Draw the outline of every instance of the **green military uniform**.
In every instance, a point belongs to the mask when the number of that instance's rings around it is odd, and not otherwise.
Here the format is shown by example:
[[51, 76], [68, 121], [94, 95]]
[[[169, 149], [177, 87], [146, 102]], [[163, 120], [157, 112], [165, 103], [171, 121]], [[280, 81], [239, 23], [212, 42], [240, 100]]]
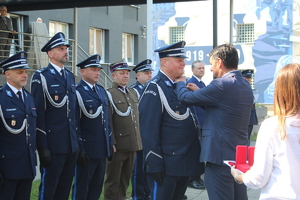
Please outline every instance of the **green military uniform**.
[[119, 85], [114, 82], [111, 88], [108, 89], [108, 94], [112, 107], [111, 112], [111, 116], [113, 133], [113, 137], [115, 144], [117, 150], [112, 160], [107, 162], [106, 171], [107, 176], [105, 182], [104, 186], [105, 200], [125, 199], [126, 195], [126, 191], [131, 177], [134, 165], [135, 156], [137, 151], [142, 149], [142, 145], [141, 140], [139, 126], [138, 101], [138, 95], [134, 89], [128, 87], [123, 91]]

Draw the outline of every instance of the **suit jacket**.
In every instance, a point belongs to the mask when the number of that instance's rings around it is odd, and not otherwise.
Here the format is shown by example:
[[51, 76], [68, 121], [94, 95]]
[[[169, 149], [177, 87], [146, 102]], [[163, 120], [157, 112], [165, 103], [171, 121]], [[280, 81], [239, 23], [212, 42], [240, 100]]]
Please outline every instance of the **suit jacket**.
[[[37, 111], [37, 149], [48, 147], [51, 153], [70, 153], [78, 151], [78, 139], [76, 133], [75, 116], [76, 98], [74, 76], [70, 71], [66, 69], [66, 80], [57, 72], [53, 66], [50, 63], [47, 67], [36, 71], [33, 75], [31, 83], [31, 91], [34, 98]], [[61, 103], [65, 96], [69, 99], [61, 106], [55, 106], [55, 104]], [[46, 87], [43, 89], [41, 76], [45, 77], [46, 81]]]
[[138, 109], [138, 96], [135, 90], [127, 86], [127, 90], [126, 94], [119, 90], [117, 83], [113, 82], [112, 87], [107, 90], [112, 95], [112, 102], [120, 112], [126, 112], [126, 111], [130, 105], [133, 111], [127, 116], [120, 116], [112, 106], [111, 112], [111, 116], [113, 127], [113, 136], [117, 151], [122, 152], [133, 151], [137, 151], [142, 149], [142, 144], [140, 134], [139, 116]]
[[[6, 20], [6, 25], [5, 23], [1, 16], [0, 17], [0, 30], [7, 31], [13, 31], [12, 24], [12, 22], [10, 18], [6, 17], [5, 16]], [[9, 32], [0, 32], [0, 37], [8, 38]]]
[[22, 126], [25, 118], [27, 120], [24, 129], [19, 133], [12, 133], [4, 126], [3, 119], [0, 120], [0, 174], [6, 179], [33, 179], [36, 174], [36, 168], [37, 163], [35, 151], [36, 151], [36, 116], [37, 118], [36, 110], [34, 104], [33, 98], [30, 93], [23, 89], [24, 104], [22, 103], [11, 89], [6, 83], [0, 90], [0, 103], [2, 111], [2, 116], [3, 116], [8, 127], [12, 129], [20, 129]]
[[[196, 113], [200, 128], [204, 127], [203, 126], [204, 121], [205, 117], [205, 109], [204, 111], [203, 107], [195, 106]], [[200, 88], [206, 87], [204, 83], [202, 81], [202, 85], [195, 77], [196, 76], [192, 76], [192, 78], [191, 78], [187, 81], [187, 85], [189, 83], [193, 83], [197, 85]]]
[[97, 93], [90, 88], [91, 87], [82, 80], [76, 85], [76, 89], [79, 93], [82, 99], [84, 105], [84, 109], [90, 114], [93, 114], [97, 111], [98, 107], [102, 106], [102, 111], [97, 118], [90, 118], [85, 115], [77, 100], [77, 105], [76, 109], [81, 113], [75, 116], [80, 116], [80, 117], [77, 129], [80, 141], [80, 148], [84, 150], [87, 154], [89, 158], [94, 158], [98, 159], [107, 157], [111, 156], [111, 148], [113, 145], [112, 137], [111, 134], [112, 134], [109, 116], [109, 101], [107, 96], [106, 91], [103, 87], [98, 84], [96, 86]]
[[251, 88], [248, 82], [242, 77], [241, 72], [236, 70], [225, 74], [220, 78], [215, 79], [206, 87], [193, 92], [187, 90], [184, 82], [179, 82], [176, 88], [177, 94], [180, 102], [187, 105], [205, 106], [206, 116], [202, 130], [201, 151], [200, 161], [203, 162], [205, 161], [214, 163], [222, 166], [223, 160], [235, 160], [235, 149], [237, 145], [247, 145], [248, 141], [247, 137], [248, 133], [248, 126], [250, 114], [253, 102], [253, 96]]
[[190, 112], [186, 119], [180, 120], [175, 119], [171, 116], [163, 105], [158, 90], [158, 86], [160, 86], [172, 111], [178, 114], [182, 115], [186, 113], [188, 106], [181, 104], [178, 100], [175, 91], [175, 84], [172, 84], [168, 78], [161, 72], [158, 73], [145, 87], [140, 99], [139, 110], [140, 115], [141, 133], [143, 145], [143, 149], [145, 164], [145, 169], [147, 173], [155, 173], [164, 171], [166, 175], [175, 176], [192, 176], [199, 175], [200, 161], [199, 163], [200, 149], [200, 145], [197, 126]]

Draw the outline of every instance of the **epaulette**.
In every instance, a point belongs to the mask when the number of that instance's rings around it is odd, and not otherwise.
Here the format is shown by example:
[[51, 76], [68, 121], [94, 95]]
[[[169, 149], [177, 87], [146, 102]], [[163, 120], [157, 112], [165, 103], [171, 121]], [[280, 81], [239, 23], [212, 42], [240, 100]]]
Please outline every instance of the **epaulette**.
[[150, 81], [150, 83], [153, 82], [157, 83], [158, 82], [161, 80], [160, 77], [155, 77], [154, 79]]
[[35, 71], [38, 73], [41, 73], [47, 70], [48, 68], [46, 66], [45, 68], [41, 68]]
[[133, 88], [137, 85], [135, 84], [134, 84], [129, 87]]

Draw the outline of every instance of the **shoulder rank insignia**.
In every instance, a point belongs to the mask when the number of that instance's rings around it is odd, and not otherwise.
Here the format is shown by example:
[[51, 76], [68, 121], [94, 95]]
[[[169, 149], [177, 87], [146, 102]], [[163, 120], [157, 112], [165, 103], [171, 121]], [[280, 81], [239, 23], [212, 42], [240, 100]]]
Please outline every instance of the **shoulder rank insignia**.
[[139, 88], [142, 89], [143, 89], [143, 86], [142, 85], [138, 85]]
[[12, 95], [11, 91], [7, 90], [6, 91], [7, 96], [12, 97]]
[[166, 80], [168, 81], [165, 81], [165, 82], [167, 86], [171, 86], [173, 85], [169, 82], [171, 81]]
[[50, 69], [51, 74], [56, 74], [54, 69]]
[[89, 91], [88, 87], [87, 86], [83, 86], [84, 90]]

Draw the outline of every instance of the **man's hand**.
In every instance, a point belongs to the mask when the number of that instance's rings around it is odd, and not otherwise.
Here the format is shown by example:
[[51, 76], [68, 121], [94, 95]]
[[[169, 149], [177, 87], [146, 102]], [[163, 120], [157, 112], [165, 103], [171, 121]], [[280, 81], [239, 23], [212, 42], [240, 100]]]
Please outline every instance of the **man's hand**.
[[89, 160], [89, 159], [85, 151], [79, 151], [77, 159], [77, 165], [81, 167], [85, 167], [87, 163]]
[[186, 82], [186, 77], [185, 76], [181, 76], [175, 79], [175, 81], [176, 83], [180, 81]]
[[3, 189], [4, 185], [4, 180], [1, 174], [0, 175], [0, 191]]
[[164, 173], [165, 172], [159, 172], [157, 173], [153, 173], [151, 174], [154, 180], [160, 185], [164, 184], [163, 183], [163, 180], [165, 176]]
[[195, 91], [199, 89], [200, 89], [196, 84], [192, 83], [188, 83], [187, 86], [186, 86], [189, 91]]
[[48, 148], [40, 148], [42, 149], [38, 149], [39, 156], [40, 160], [40, 165], [43, 167], [48, 167], [50, 165], [51, 161], [51, 153]]

